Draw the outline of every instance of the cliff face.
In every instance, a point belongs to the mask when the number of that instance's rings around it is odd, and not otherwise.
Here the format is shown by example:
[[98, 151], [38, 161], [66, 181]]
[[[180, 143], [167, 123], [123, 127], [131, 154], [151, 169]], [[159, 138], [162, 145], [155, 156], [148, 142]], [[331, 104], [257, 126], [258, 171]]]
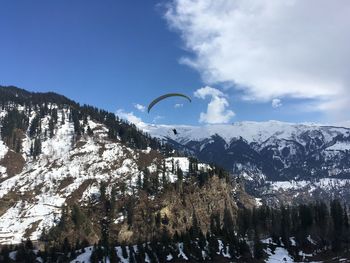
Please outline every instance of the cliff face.
[[139, 240], [150, 240], [154, 237], [161, 236], [164, 228], [168, 231], [170, 236], [188, 232], [196, 221], [203, 233], [211, 232], [210, 225], [215, 216], [220, 218], [220, 228], [222, 225], [222, 221], [224, 217], [224, 213], [229, 213], [234, 219], [237, 216], [238, 206], [251, 208], [256, 205], [255, 199], [248, 195], [237, 185], [228, 184], [225, 179], [221, 179], [216, 176], [212, 176], [201, 188], [195, 181], [191, 180], [182, 186], [180, 190], [175, 188], [168, 189], [153, 200], [142, 193], [134, 208], [134, 221], [130, 228], [125, 221], [121, 226], [120, 231], [117, 232], [121, 241], [125, 240], [128, 243], [135, 243]]

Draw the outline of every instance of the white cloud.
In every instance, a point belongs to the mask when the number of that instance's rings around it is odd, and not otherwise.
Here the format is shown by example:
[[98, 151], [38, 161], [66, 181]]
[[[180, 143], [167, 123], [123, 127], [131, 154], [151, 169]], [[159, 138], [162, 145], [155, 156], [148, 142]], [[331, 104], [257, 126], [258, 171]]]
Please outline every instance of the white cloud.
[[217, 89], [207, 86], [194, 91], [194, 96], [201, 99], [205, 99], [210, 96], [210, 101], [207, 107], [207, 111], [205, 114], [204, 112], [200, 113], [200, 117], [199, 122], [207, 123], [211, 124], [220, 123], [228, 123], [235, 114], [233, 111], [227, 109], [229, 104], [224, 93]]
[[126, 112], [122, 109], [118, 109], [116, 112], [116, 115], [123, 119], [127, 120], [127, 121], [136, 125], [141, 125], [145, 123], [141, 121], [143, 120], [142, 119], [136, 116], [135, 116], [133, 112]]
[[135, 103], [134, 106], [135, 108], [142, 112], [145, 112], [146, 108], [145, 106], [137, 103]]
[[178, 103], [174, 105], [174, 108], [182, 108], [183, 106], [183, 104]]
[[179, 32], [185, 43], [185, 48], [194, 54], [194, 56], [181, 58], [181, 62], [186, 64], [198, 70], [207, 84], [228, 83], [244, 92], [244, 96], [253, 100], [270, 101], [275, 97], [283, 98], [310, 99], [315, 100], [315, 110], [326, 111], [339, 111], [349, 105], [343, 100], [350, 101], [350, 76], [348, 72], [350, 65], [350, 50], [348, 46], [350, 42], [350, 2], [346, 0], [329, 1], [325, 0], [260, 0], [172, 0], [167, 9], [165, 16], [171, 28]]
[[224, 93], [217, 89], [207, 86], [202, 88], [201, 88], [195, 91], [194, 93], [195, 97], [199, 98], [204, 99], [208, 96], [215, 97], [225, 97]]
[[274, 108], [278, 108], [282, 106], [282, 101], [279, 99], [273, 99], [271, 103], [272, 107]]

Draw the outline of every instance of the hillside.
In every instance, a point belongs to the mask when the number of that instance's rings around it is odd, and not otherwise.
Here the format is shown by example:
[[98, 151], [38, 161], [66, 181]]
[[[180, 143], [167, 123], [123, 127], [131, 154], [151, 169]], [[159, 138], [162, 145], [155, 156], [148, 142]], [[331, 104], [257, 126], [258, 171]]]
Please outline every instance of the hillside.
[[[63, 210], [68, 209], [69, 215], [75, 205], [84, 213], [88, 213], [90, 218], [86, 232], [77, 234], [93, 243], [98, 241], [100, 237], [101, 203], [101, 188], [104, 188], [105, 195], [113, 199], [114, 205], [111, 217], [111, 230], [118, 234], [118, 241], [133, 242], [150, 239], [150, 235], [160, 235], [153, 222], [145, 228], [144, 221], [153, 220], [158, 213], [169, 220], [167, 227], [170, 233], [186, 231], [190, 226], [193, 213], [201, 215], [201, 225], [204, 230], [208, 228], [211, 214], [216, 213], [222, 214], [227, 206], [234, 217], [240, 194], [248, 206], [254, 205], [255, 201], [238, 186], [229, 184], [223, 179], [219, 179], [216, 168], [207, 164], [195, 163], [185, 157], [178, 157], [169, 147], [139, 131], [132, 125], [120, 120], [112, 114], [86, 105], [82, 106], [62, 96], [52, 93], [32, 93], [12, 87], [1, 87], [0, 123], [1, 131], [0, 154], [0, 244], [18, 243], [24, 238], [38, 240], [44, 231], [48, 231], [60, 221]], [[80, 231], [67, 232], [66, 236], [71, 237]], [[189, 170], [190, 165], [195, 165], [194, 170]], [[224, 178], [221, 171], [219, 177]], [[183, 174], [179, 180], [179, 173]], [[63, 234], [60, 239], [65, 239]]]

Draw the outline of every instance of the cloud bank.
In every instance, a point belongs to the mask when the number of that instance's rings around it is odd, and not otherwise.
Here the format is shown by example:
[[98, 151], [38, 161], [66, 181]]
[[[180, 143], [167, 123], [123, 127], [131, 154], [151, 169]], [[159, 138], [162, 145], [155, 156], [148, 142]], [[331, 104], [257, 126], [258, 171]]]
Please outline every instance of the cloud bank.
[[201, 99], [205, 99], [208, 97], [211, 99], [207, 107], [207, 112], [200, 113], [199, 122], [204, 123], [212, 124], [221, 123], [228, 123], [235, 114], [233, 111], [227, 109], [229, 104], [224, 93], [217, 89], [207, 86], [194, 91], [194, 96]]
[[[350, 0], [337, 0], [333, 1], [323, 0], [259, 0], [172, 0], [167, 7], [165, 15], [170, 27], [180, 33], [186, 49], [194, 55], [181, 58], [181, 62], [193, 67], [200, 72], [204, 81], [209, 84], [226, 83], [242, 91], [246, 99], [262, 101], [271, 101], [275, 98], [309, 99], [314, 100], [313, 109], [321, 111], [340, 111], [349, 105], [350, 99], [350, 50], [347, 45], [350, 41]], [[203, 120], [208, 117], [203, 116]]]

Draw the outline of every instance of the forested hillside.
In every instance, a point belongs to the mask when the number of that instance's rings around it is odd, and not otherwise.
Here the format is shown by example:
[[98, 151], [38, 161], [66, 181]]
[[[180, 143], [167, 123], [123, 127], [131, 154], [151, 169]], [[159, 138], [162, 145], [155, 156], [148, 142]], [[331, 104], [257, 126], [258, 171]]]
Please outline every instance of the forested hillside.
[[298, 205], [279, 204], [269, 207], [264, 200], [248, 195], [243, 185], [248, 182], [214, 164], [208, 164], [191, 157], [182, 156], [181, 151], [173, 150], [168, 144], [141, 131], [133, 125], [120, 119], [112, 113], [89, 106], [79, 104], [54, 93], [32, 93], [12, 87], [0, 87], [0, 139], [0, 230], [1, 262], [109, 262], [228, 262], [271, 262], [275, 259], [287, 261], [308, 261], [337, 260], [348, 257], [349, 235], [348, 206], [337, 200], [330, 202], [311, 202]]

